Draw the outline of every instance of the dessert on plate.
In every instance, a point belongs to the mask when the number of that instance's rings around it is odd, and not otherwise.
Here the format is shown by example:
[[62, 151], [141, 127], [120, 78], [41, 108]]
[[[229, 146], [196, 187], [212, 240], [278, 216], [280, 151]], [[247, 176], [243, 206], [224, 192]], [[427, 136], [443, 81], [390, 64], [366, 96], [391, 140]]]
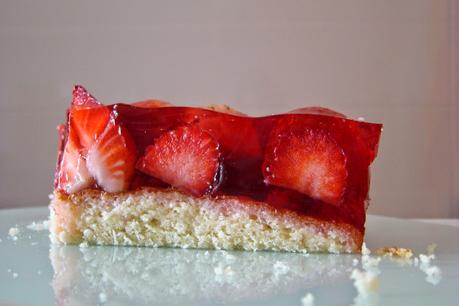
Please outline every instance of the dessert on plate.
[[168, 246], [172, 247], [343, 253], [359, 252], [363, 241], [369, 186], [369, 167], [376, 156], [382, 125], [349, 119], [337, 112], [319, 107], [306, 107], [282, 114], [262, 117], [251, 117], [225, 106], [217, 105], [206, 107], [180, 107], [158, 100], [148, 100], [130, 104], [120, 103], [104, 106], [81, 86], [76, 86], [65, 124], [59, 125], [58, 161], [55, 174], [54, 195], [51, 201], [51, 239], [55, 243], [146, 246]]

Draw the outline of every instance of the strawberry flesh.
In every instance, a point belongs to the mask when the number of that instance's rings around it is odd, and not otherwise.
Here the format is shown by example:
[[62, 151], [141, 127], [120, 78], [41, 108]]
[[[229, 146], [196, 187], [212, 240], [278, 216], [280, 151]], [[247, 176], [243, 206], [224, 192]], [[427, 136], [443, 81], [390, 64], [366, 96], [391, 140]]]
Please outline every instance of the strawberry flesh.
[[101, 104], [98, 100], [91, 95], [84, 87], [80, 85], [76, 85], [73, 90], [72, 95], [72, 106], [81, 107], [87, 107], [100, 106]]
[[87, 164], [89, 172], [95, 179], [98, 185], [104, 190], [108, 192], [120, 192], [128, 188], [133, 174], [136, 158], [136, 149], [135, 144], [127, 130], [121, 126], [117, 124], [113, 118], [111, 118], [105, 130], [89, 150], [87, 156]]
[[137, 169], [159, 179], [168, 184], [197, 196], [201, 196], [207, 193], [211, 193], [218, 184], [220, 176], [219, 173], [221, 168], [219, 161], [220, 153], [218, 144], [209, 133], [205, 132], [196, 126], [183, 126], [168, 132], [167, 132], [156, 139], [153, 145], [147, 147], [144, 156], [140, 158], [137, 164]]
[[311, 197], [332, 204], [338, 204], [342, 201], [345, 188], [347, 174], [346, 165], [346, 159], [343, 151], [335, 141], [328, 135], [324, 131], [311, 129], [307, 129], [302, 133], [285, 133], [274, 136], [272, 141], [268, 144], [263, 165], [263, 171], [266, 183], [272, 185], [288, 188], [298, 191]]
[[109, 120], [110, 112], [108, 108], [103, 106], [98, 106], [94, 107], [81, 108], [81, 107], [71, 109], [69, 116], [70, 123], [72, 127], [76, 132], [80, 143], [83, 148], [89, 149], [90, 146], [95, 143], [96, 140], [99, 136], [104, 130]]
[[57, 178], [57, 188], [64, 191], [67, 193], [74, 193], [89, 187], [93, 185], [94, 181], [87, 168], [86, 161], [80, 152], [79, 144], [76, 135], [72, 129], [70, 129], [68, 137], [62, 152], [62, 156], [60, 158], [60, 169]]

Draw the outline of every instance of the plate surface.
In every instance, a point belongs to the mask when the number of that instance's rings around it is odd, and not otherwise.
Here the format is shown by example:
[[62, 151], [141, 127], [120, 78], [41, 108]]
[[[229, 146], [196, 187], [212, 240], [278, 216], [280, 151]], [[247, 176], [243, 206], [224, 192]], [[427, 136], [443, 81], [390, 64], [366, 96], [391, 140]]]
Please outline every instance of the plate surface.
[[[459, 228], [384, 217], [368, 216], [366, 242], [370, 249], [386, 246], [412, 247], [416, 254], [427, 252], [426, 247], [432, 243], [437, 244], [436, 257], [431, 263], [440, 269], [441, 277], [429, 278], [414, 263], [383, 259], [379, 265], [379, 288], [370, 299], [362, 301], [349, 277], [353, 269], [363, 270], [360, 255], [297, 254], [270, 252], [235, 252], [157, 248], [59, 246], [50, 244], [47, 231], [34, 231], [26, 227], [33, 222], [46, 220], [48, 213], [47, 207], [10, 210], [0, 210], [0, 305], [262, 305], [301, 305], [301, 298], [308, 292], [313, 294], [316, 305], [457, 305], [459, 298]], [[7, 233], [12, 226], [20, 229], [16, 241]]]

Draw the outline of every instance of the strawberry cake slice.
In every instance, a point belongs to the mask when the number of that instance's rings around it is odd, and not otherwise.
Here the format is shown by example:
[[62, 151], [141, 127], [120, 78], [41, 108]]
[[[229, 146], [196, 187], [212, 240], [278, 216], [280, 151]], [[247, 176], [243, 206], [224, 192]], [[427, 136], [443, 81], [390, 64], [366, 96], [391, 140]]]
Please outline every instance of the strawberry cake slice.
[[73, 93], [73, 101], [67, 113], [66, 123], [58, 126], [59, 136], [58, 157], [55, 175], [54, 195], [50, 204], [51, 218], [51, 240], [56, 243], [72, 244], [81, 243], [104, 245], [159, 246], [199, 248], [345, 253], [359, 252], [362, 246], [369, 187], [369, 167], [376, 156], [382, 125], [349, 119], [337, 112], [319, 107], [309, 107], [282, 114], [262, 117], [251, 117], [222, 105], [214, 105], [204, 108], [178, 107], [157, 99], [128, 104], [120, 103], [104, 106], [81, 86], [75, 86]]

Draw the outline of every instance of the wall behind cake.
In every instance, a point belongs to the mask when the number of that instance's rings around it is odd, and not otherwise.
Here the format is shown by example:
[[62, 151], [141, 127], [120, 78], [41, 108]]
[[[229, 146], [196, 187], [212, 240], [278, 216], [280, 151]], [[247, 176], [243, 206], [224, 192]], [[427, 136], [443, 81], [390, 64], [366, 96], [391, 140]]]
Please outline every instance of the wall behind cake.
[[56, 152], [56, 125], [64, 120], [73, 84], [82, 83], [104, 102], [132, 101], [153, 97], [185, 105], [201, 105], [211, 103], [227, 103], [249, 114], [264, 115], [308, 105], [320, 105], [333, 108], [355, 118], [360, 116], [385, 125], [378, 158], [373, 165], [370, 213], [407, 217], [459, 217], [459, 158], [458, 133], [457, 80], [453, 67], [457, 70], [457, 34], [452, 23], [457, 21], [457, 0], [357, 1], [270, 1], [254, 0], [221, 1], [209, 0], [187, 1], [24, 1], [0, 1], [0, 207], [45, 206], [51, 191]]

